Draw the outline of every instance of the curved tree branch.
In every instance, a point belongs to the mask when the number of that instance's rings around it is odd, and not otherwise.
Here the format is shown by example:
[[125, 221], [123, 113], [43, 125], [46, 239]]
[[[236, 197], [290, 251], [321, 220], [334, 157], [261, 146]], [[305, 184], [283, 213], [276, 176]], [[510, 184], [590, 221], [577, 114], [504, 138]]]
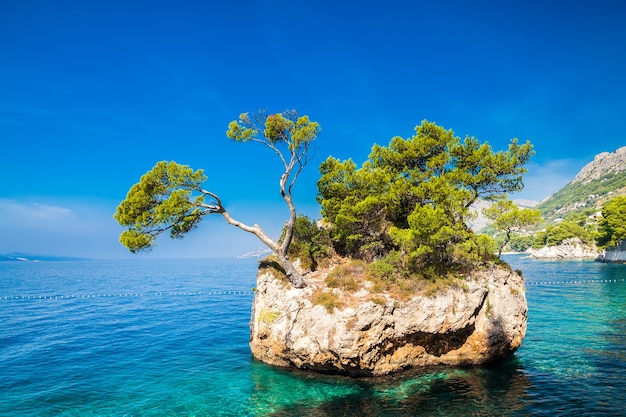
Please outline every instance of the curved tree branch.
[[[129, 228], [120, 235], [120, 241], [133, 252], [149, 249], [154, 245], [155, 237], [168, 230], [172, 238], [180, 238], [197, 226], [201, 218], [210, 214], [221, 214], [228, 224], [255, 235], [274, 252], [293, 286], [300, 288], [304, 286], [304, 280], [289, 258], [288, 249], [292, 239], [296, 215], [292, 192], [298, 176], [309, 160], [308, 155], [309, 146], [320, 131], [318, 122], [311, 122], [307, 116], [298, 118], [295, 111], [288, 111], [281, 114], [267, 115], [260, 113], [251, 120], [247, 114], [240, 115], [239, 121], [229, 123], [227, 137], [240, 142], [250, 141], [260, 143], [274, 151], [283, 164], [284, 170], [279, 179], [280, 194], [289, 208], [290, 215], [284, 227], [283, 241], [278, 242], [269, 237], [257, 224], [251, 226], [232, 218], [225, 208], [218, 195], [201, 187], [201, 183], [207, 179], [202, 170], [193, 171], [190, 167], [172, 162], [160, 161], [130, 189], [125, 200], [119, 205], [114, 217], [122, 225]], [[191, 192], [199, 193], [195, 198]]]

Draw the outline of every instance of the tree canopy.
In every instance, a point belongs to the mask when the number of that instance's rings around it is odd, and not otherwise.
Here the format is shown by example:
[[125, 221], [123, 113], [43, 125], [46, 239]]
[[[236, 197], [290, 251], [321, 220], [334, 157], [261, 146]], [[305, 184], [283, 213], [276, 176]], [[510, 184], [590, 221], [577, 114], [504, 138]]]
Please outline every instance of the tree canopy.
[[194, 170], [188, 166], [166, 161], [159, 162], [130, 188], [125, 200], [120, 203], [113, 218], [128, 229], [120, 235], [120, 241], [132, 252], [148, 250], [154, 246], [156, 237], [168, 230], [171, 238], [182, 238], [187, 233], [197, 227], [202, 217], [211, 214], [220, 214], [230, 224], [255, 235], [276, 254], [280, 264], [294, 286], [299, 287], [305, 286], [302, 276], [294, 267], [288, 255], [289, 246], [293, 237], [293, 230], [297, 215], [293, 200], [293, 188], [299, 174], [309, 161], [309, 148], [321, 130], [319, 124], [304, 116], [299, 117], [295, 111], [287, 111], [270, 115], [260, 112], [251, 117], [248, 113], [241, 114], [238, 120], [230, 122], [226, 133], [229, 138], [238, 142], [256, 142], [268, 147], [277, 155], [284, 167], [279, 183], [280, 194], [289, 208], [289, 215], [282, 238], [278, 242], [271, 238], [257, 225], [249, 226], [232, 218], [217, 195], [201, 187], [207, 178], [202, 170]]
[[596, 222], [590, 219], [586, 212], [574, 212], [558, 223], [547, 225], [544, 230], [538, 231], [535, 235], [533, 244], [533, 248], [538, 249], [547, 246], [557, 246], [567, 239], [578, 238], [585, 244], [592, 245], [596, 237], [597, 233], [596, 228]]
[[415, 130], [415, 135], [407, 139], [395, 136], [386, 147], [374, 145], [368, 159], [360, 168], [351, 160], [341, 161], [331, 156], [320, 165], [321, 178], [318, 183], [318, 201], [321, 205], [323, 217], [331, 226], [331, 235], [340, 253], [372, 260], [384, 258], [392, 252], [399, 251], [402, 265], [412, 271], [431, 265], [447, 268], [487, 257], [488, 243], [474, 234], [466, 223], [472, 216], [471, 205], [478, 199], [497, 200], [523, 188], [522, 175], [526, 172], [524, 165], [534, 153], [531, 143], [519, 144], [517, 139], [512, 139], [506, 151], [495, 152], [488, 143], [481, 143], [475, 137], [457, 138], [452, 131], [424, 120]]
[[602, 216], [599, 221], [598, 228], [598, 234], [596, 240], [598, 247], [605, 248], [619, 245], [626, 237], [626, 196], [617, 196], [605, 203], [602, 208]]
[[517, 233], [523, 230], [524, 228], [538, 224], [542, 221], [541, 214], [539, 209], [521, 208], [511, 201], [512, 200], [500, 200], [483, 210], [484, 215], [493, 222], [492, 226], [497, 230], [505, 233], [505, 237], [500, 244], [498, 254], [500, 258], [503, 249], [511, 240], [513, 233]]

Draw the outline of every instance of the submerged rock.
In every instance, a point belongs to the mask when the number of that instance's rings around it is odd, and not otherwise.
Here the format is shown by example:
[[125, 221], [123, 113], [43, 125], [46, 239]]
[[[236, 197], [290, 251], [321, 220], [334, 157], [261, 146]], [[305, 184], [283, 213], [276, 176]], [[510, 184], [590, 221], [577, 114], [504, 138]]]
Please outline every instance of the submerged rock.
[[[357, 376], [376, 376], [416, 367], [432, 365], [470, 365], [487, 363], [504, 358], [519, 347], [526, 332], [527, 308], [522, 277], [506, 269], [494, 267], [466, 279], [462, 286], [453, 286], [435, 296], [416, 295], [406, 301], [399, 301], [386, 294], [375, 294], [370, 291], [371, 283], [365, 281], [358, 291], [349, 292], [325, 288], [324, 279], [327, 273], [309, 274], [306, 288], [295, 289], [271, 269], [261, 270], [257, 278], [257, 289], [253, 303], [250, 347], [255, 358], [272, 365]], [[313, 303], [314, 295], [322, 291], [333, 292], [342, 302], [344, 307], [329, 309]]]

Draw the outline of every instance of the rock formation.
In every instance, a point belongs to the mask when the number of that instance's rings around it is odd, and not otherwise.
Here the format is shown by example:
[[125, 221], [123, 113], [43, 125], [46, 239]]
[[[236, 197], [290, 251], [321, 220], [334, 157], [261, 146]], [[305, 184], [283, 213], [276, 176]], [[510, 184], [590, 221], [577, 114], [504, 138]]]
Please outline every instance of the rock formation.
[[618, 263], [622, 264], [626, 263], [626, 241], [623, 241], [620, 245], [613, 247], [607, 249], [598, 255], [596, 261], [607, 263]]
[[526, 252], [530, 255], [531, 258], [542, 259], [593, 259], [597, 257], [599, 253], [596, 247], [585, 244], [578, 238], [571, 238], [563, 241], [560, 245], [552, 246], [548, 246], [538, 249], [529, 248]]
[[626, 147], [622, 147], [612, 152], [603, 152], [595, 156], [593, 160], [584, 166], [568, 184], [541, 202], [537, 207], [541, 210], [543, 218], [550, 223], [556, 223], [574, 213], [580, 213], [588, 209], [595, 209], [599, 211], [602, 205], [609, 199], [618, 195], [624, 195], [626, 191]]
[[[386, 294], [373, 293], [371, 282], [363, 280], [359, 289], [352, 292], [326, 288], [324, 280], [329, 271], [308, 274], [306, 288], [295, 289], [272, 269], [264, 269], [259, 272], [251, 319], [251, 351], [256, 358], [272, 365], [356, 376], [376, 376], [416, 367], [431, 365], [465, 365], [482, 364], [503, 358], [519, 347], [526, 332], [527, 310], [523, 280], [518, 274], [503, 268], [492, 267], [464, 280], [462, 286], [453, 286], [435, 296], [416, 295], [405, 301], [399, 301]], [[318, 291], [331, 291], [341, 299], [344, 306], [330, 310], [313, 302]]]
[[593, 180], [598, 179], [607, 174], [613, 172], [618, 173], [626, 170], [626, 146], [618, 149], [613, 152], [602, 152], [594, 157], [593, 161], [584, 166], [571, 182], [573, 183], [580, 182], [587, 183]]

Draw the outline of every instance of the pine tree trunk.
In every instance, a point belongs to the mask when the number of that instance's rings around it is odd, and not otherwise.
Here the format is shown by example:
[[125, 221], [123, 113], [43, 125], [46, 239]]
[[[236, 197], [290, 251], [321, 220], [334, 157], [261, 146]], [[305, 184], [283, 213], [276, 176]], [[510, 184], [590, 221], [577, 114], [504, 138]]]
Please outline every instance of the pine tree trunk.
[[295, 267], [291, 261], [285, 256], [278, 255], [278, 259], [292, 285], [296, 288], [304, 288], [305, 284], [304, 279], [302, 275]]

